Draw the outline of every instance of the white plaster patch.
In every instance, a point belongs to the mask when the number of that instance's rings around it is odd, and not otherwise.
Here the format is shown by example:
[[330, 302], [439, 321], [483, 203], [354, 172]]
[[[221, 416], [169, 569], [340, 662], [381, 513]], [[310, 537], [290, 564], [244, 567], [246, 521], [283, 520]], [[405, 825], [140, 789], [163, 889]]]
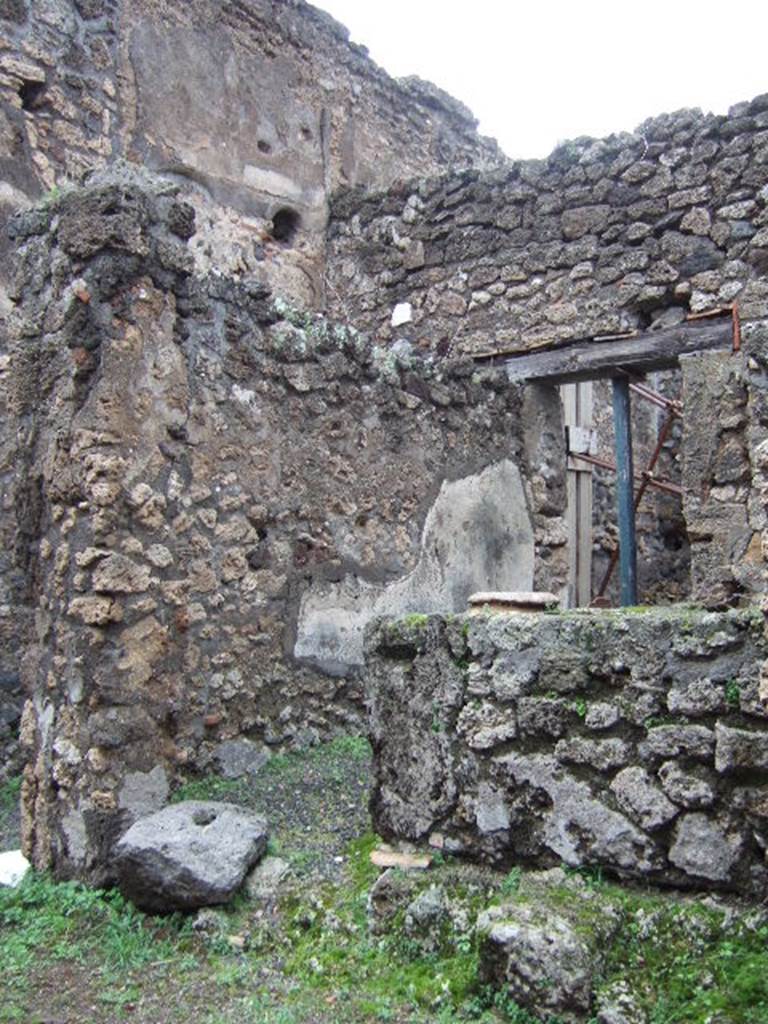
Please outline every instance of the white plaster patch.
[[30, 867], [30, 863], [19, 849], [0, 853], [0, 886], [11, 887], [15, 887], [20, 883]]
[[73, 808], [62, 819], [62, 828], [66, 840], [69, 857], [76, 864], [84, 864], [87, 842], [87, 835], [83, 816], [80, 811]]
[[315, 581], [302, 596], [294, 654], [297, 658], [308, 659], [329, 673], [342, 674], [351, 666], [363, 664], [363, 628], [375, 616], [415, 613], [457, 613], [466, 610], [469, 595], [479, 590], [531, 590], [533, 582], [534, 538], [519, 470], [511, 460], [505, 459], [476, 474], [459, 480], [444, 482], [427, 516], [422, 533], [418, 563], [410, 573], [387, 585], [374, 584], [350, 575], [339, 582]]
[[232, 397], [239, 402], [245, 405], [253, 405], [256, 396], [254, 391], [248, 389], [242, 388], [238, 384], [233, 384], [232, 389]]
[[40, 745], [44, 750], [48, 746], [50, 731], [53, 723], [55, 712], [53, 704], [49, 701], [43, 702], [43, 698], [37, 698], [35, 702], [36, 706], [35, 708], [38, 728], [40, 735]]
[[403, 303], [398, 303], [394, 308], [391, 318], [391, 327], [399, 327], [412, 321], [412, 306], [408, 301]]
[[53, 744], [53, 750], [63, 762], [72, 767], [76, 766], [82, 762], [82, 756], [80, 752], [71, 741], [63, 737], [57, 737]]
[[508, 829], [510, 825], [510, 818], [508, 809], [501, 794], [486, 783], [482, 783], [479, 788], [476, 803], [475, 815], [478, 829], [482, 833], [489, 833]]

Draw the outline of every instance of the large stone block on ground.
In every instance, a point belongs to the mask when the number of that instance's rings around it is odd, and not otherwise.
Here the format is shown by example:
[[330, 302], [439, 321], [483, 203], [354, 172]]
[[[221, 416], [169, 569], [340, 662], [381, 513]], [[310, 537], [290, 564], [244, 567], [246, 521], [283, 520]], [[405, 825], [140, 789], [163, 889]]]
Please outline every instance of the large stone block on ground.
[[166, 808], [139, 820], [125, 833], [116, 845], [116, 860], [120, 890], [139, 908], [152, 912], [168, 912], [226, 903], [241, 885], [247, 872], [265, 852], [268, 833], [265, 819], [233, 804], [199, 801], [186, 801]]
[[527, 878], [522, 898], [486, 910], [477, 921], [480, 934], [480, 977], [483, 982], [503, 991], [520, 1006], [536, 1014], [556, 1015], [566, 1020], [583, 1020], [590, 1009], [595, 982], [600, 975], [611, 940], [621, 926], [621, 914], [616, 908], [585, 887], [581, 879], [568, 879], [562, 870], [557, 869]]

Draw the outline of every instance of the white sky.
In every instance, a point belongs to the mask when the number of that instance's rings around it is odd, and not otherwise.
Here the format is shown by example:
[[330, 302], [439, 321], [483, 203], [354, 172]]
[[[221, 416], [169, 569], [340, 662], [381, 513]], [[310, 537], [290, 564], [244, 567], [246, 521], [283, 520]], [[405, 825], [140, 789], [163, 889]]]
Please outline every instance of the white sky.
[[312, 0], [349, 28], [352, 40], [367, 45], [373, 58], [395, 77], [414, 74], [430, 80], [466, 103], [480, 120], [480, 131], [495, 138], [511, 157], [546, 156], [558, 142], [585, 134], [598, 137], [617, 131], [631, 131], [647, 117], [683, 107], [698, 107], [724, 114], [730, 105], [768, 91], [768, 0], [522, 0]]

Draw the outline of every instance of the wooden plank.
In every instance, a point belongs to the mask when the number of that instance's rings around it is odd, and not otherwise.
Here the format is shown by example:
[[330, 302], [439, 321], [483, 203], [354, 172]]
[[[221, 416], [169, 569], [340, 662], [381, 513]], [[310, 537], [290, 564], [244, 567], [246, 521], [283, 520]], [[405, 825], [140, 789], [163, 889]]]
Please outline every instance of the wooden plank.
[[568, 596], [568, 607], [588, 606], [591, 598], [592, 540], [592, 487], [591, 466], [585, 462], [578, 463], [569, 453], [574, 450], [574, 439], [578, 448], [583, 447], [583, 441], [591, 435], [593, 398], [591, 383], [564, 384], [561, 390], [564, 417], [569, 443], [566, 480], [567, 492], [566, 518], [568, 530], [569, 575]]
[[618, 519], [620, 552], [619, 557], [621, 606], [633, 606], [637, 604], [637, 562], [633, 484], [634, 478], [631, 433], [631, 413], [629, 383], [625, 378], [613, 378], [613, 407], [616, 451]]
[[513, 382], [535, 381], [556, 384], [611, 378], [623, 371], [639, 374], [670, 368], [678, 365], [680, 356], [717, 349], [731, 349], [733, 342], [733, 326], [730, 318], [709, 322], [684, 323], [672, 328], [640, 334], [630, 338], [607, 341], [587, 341], [509, 358], [504, 363], [509, 380]]
[[426, 870], [432, 864], [432, 856], [428, 854], [421, 855], [397, 852], [390, 849], [379, 848], [371, 851], [370, 860], [374, 865], [387, 868], [396, 867], [405, 870]]
[[592, 502], [593, 488], [592, 475], [580, 471], [576, 473], [578, 493], [578, 511], [577, 530], [579, 538], [579, 557], [576, 596], [579, 607], [586, 607], [590, 604], [592, 589]]

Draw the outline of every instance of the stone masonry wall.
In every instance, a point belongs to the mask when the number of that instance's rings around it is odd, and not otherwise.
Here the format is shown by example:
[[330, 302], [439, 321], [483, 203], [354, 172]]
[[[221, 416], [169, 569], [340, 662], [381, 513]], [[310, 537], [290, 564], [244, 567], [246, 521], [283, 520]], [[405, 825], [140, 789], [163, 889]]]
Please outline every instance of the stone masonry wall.
[[[765, 322], [768, 312], [768, 101], [764, 95], [719, 117], [688, 110], [651, 119], [633, 133], [566, 143], [544, 161], [525, 161], [492, 171], [470, 171], [433, 181], [412, 181], [377, 196], [349, 190], [336, 196], [330, 229], [327, 290], [331, 310], [352, 319], [388, 344], [447, 354], [529, 349], [576, 339], [672, 325], [693, 314], [738, 302], [748, 358], [723, 362], [722, 373], [737, 382], [718, 399], [712, 386], [686, 386], [684, 451], [667, 448], [660, 469], [675, 482], [681, 471], [687, 495], [682, 511], [674, 498], [646, 498], [639, 518], [642, 601], [686, 597], [689, 530], [693, 541], [690, 595], [708, 605], [723, 605], [765, 588], [762, 519], [754, 455], [765, 436], [759, 419], [765, 375]], [[596, 568], [602, 573], [615, 538], [612, 486], [596, 470], [595, 515]], [[636, 468], [642, 469], [655, 442], [644, 407], [635, 400]], [[611, 427], [601, 429], [601, 447], [610, 449]]]
[[386, 838], [425, 843], [502, 866], [515, 864], [598, 867], [618, 876], [674, 886], [731, 889], [757, 899], [768, 894], [768, 690], [760, 672], [767, 650], [762, 614], [756, 610], [717, 613], [683, 608], [638, 612], [578, 612], [538, 616], [428, 617], [378, 621], [368, 632], [366, 688], [376, 777], [372, 801], [374, 827]]
[[[364, 48], [351, 45], [345, 29], [328, 16], [299, 0], [0, 0], [0, 227], [12, 212], [49, 191], [77, 182], [85, 172], [121, 157], [158, 171], [183, 184], [199, 215], [199, 234], [192, 248], [199, 270], [255, 275], [310, 307], [322, 304], [322, 258], [328, 194], [341, 185], [385, 187], [401, 175], [435, 174], [447, 166], [485, 166], [504, 162], [494, 143], [479, 138], [471, 112], [439, 90], [415, 80], [393, 81], [369, 59]], [[274, 214], [286, 206], [301, 219], [294, 232], [287, 223], [287, 238], [271, 224]], [[0, 286], [7, 276], [0, 266]], [[0, 287], [0, 315], [5, 301]]]
[[[443, 352], [518, 349], [678, 322], [689, 312], [698, 312], [738, 300], [744, 320], [762, 320], [768, 311], [768, 287], [764, 279], [768, 257], [768, 94], [733, 109], [727, 117], [686, 111], [649, 119], [633, 133], [566, 143], [545, 160], [517, 162], [504, 169], [449, 175], [438, 181], [413, 181], [379, 196], [343, 191], [333, 203], [328, 269], [330, 307], [385, 340], [402, 339]], [[412, 319], [392, 326], [394, 306], [410, 302]]]
[[4, 479], [4, 530], [16, 587], [11, 606], [25, 610], [33, 627], [20, 664], [28, 699], [21, 734], [29, 756], [23, 789], [25, 845], [37, 866], [100, 881], [108, 880], [110, 844], [133, 816], [163, 801], [176, 768], [205, 768], [230, 740], [250, 739], [252, 756], [361, 726], [361, 627], [378, 608], [401, 613], [429, 607], [460, 611], [474, 589], [533, 586], [534, 565], [546, 583], [563, 572], [562, 550], [541, 533], [541, 523], [563, 521], [563, 466], [531, 486], [547, 426], [547, 404], [524, 417], [522, 394], [493, 369], [476, 376], [467, 360], [401, 359], [350, 329], [294, 313], [260, 286], [195, 276], [186, 240], [195, 231], [193, 212], [164, 181], [147, 179], [124, 167], [12, 221], [17, 242], [10, 347], [5, 357], [8, 457]]
[[767, 586], [766, 559], [768, 555], [768, 404], [768, 332], [764, 325], [754, 325], [748, 332], [742, 356], [717, 353], [684, 358], [682, 374], [685, 411], [682, 448], [683, 511], [691, 546], [692, 595], [702, 604], [716, 608], [746, 600], [764, 601]]

